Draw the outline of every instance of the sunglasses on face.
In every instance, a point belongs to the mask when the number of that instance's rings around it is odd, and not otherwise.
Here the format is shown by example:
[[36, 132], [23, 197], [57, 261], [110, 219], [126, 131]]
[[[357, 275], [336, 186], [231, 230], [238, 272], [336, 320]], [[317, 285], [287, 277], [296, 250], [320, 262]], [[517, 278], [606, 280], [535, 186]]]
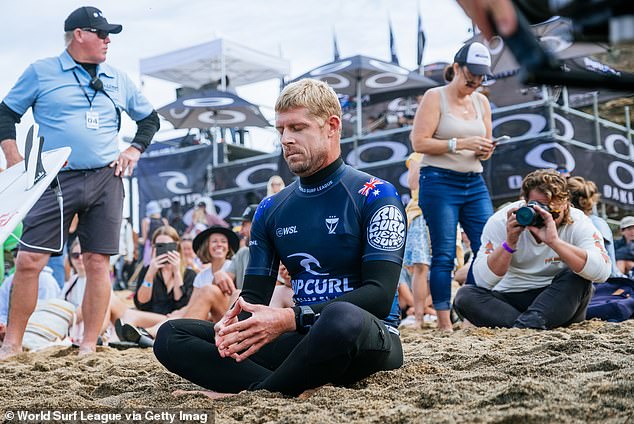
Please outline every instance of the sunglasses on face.
[[70, 255], [72, 259], [78, 259], [81, 255], [81, 253], [79, 252], [72, 252]]
[[470, 87], [485, 86], [489, 86], [493, 84], [494, 80], [489, 79], [486, 75], [476, 75], [472, 74], [466, 67], [461, 67], [462, 71], [466, 81]]
[[99, 39], [105, 40], [109, 35], [108, 31], [95, 29], [96, 28], [82, 28], [83, 31], [91, 32], [96, 34]]

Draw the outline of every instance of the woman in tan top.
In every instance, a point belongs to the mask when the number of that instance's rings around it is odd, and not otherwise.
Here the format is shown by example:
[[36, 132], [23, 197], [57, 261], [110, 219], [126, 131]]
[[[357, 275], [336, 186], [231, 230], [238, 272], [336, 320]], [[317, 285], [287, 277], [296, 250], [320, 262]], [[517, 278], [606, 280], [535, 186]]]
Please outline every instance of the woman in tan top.
[[[428, 225], [432, 248], [432, 260], [430, 272], [430, 289], [438, 320], [438, 329], [451, 331], [450, 309], [452, 272], [456, 253], [456, 227], [459, 222], [471, 241], [474, 253], [478, 251], [483, 227], [493, 210], [488, 190], [481, 175], [482, 169], [481, 161], [489, 159], [495, 147], [491, 139], [491, 110], [487, 98], [476, 91], [486, 75], [490, 73], [490, 55], [485, 45], [475, 42], [462, 47], [455, 56], [454, 63], [445, 71], [445, 78], [450, 82], [445, 86], [428, 90], [422, 100], [417, 112], [410, 138], [415, 151], [424, 154], [421, 166], [419, 203]], [[473, 278], [470, 271], [467, 283]]]

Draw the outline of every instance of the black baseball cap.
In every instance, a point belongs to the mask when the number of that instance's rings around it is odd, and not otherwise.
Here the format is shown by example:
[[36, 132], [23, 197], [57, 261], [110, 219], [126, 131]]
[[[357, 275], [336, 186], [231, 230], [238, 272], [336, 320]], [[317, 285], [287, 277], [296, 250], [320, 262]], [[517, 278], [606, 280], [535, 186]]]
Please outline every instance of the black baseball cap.
[[252, 222], [256, 211], [258, 206], [257, 204], [251, 204], [246, 207], [242, 215], [238, 217], [230, 217], [230, 220], [236, 222], [243, 222], [247, 221]]
[[489, 50], [481, 43], [477, 42], [473, 42], [463, 46], [456, 54], [453, 61], [461, 65], [466, 65], [470, 73], [477, 76], [484, 75], [491, 75], [492, 73], [490, 68], [491, 64], [491, 56]]
[[116, 34], [120, 33], [122, 30], [122, 25], [116, 24], [110, 24], [99, 9], [89, 6], [84, 6], [73, 11], [66, 19], [64, 23], [64, 31], [71, 31], [77, 28], [92, 28], [105, 31]]

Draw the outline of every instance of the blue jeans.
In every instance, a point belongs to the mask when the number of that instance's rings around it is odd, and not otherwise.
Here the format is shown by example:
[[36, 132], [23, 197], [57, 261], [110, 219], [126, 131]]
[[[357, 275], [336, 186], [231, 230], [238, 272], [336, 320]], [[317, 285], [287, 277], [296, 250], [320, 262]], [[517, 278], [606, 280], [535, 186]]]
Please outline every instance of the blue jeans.
[[475, 257], [480, 247], [483, 228], [489, 217], [493, 214], [493, 210], [488, 190], [480, 173], [463, 173], [435, 167], [423, 167], [420, 174], [420, 185], [419, 204], [427, 221], [431, 242], [432, 261], [430, 271], [430, 290], [435, 310], [450, 310], [452, 272], [456, 253], [456, 224], [460, 223], [471, 243], [471, 247]]

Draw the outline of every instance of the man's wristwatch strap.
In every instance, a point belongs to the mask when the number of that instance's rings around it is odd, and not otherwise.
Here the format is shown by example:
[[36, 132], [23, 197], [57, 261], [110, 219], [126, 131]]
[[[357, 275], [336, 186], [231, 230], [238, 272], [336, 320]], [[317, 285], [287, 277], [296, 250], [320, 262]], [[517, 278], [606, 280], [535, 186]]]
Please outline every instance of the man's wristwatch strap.
[[310, 306], [296, 306], [292, 308], [294, 310], [295, 316], [296, 331], [302, 334], [306, 334], [314, 323], [316, 318], [316, 314], [315, 313]]

